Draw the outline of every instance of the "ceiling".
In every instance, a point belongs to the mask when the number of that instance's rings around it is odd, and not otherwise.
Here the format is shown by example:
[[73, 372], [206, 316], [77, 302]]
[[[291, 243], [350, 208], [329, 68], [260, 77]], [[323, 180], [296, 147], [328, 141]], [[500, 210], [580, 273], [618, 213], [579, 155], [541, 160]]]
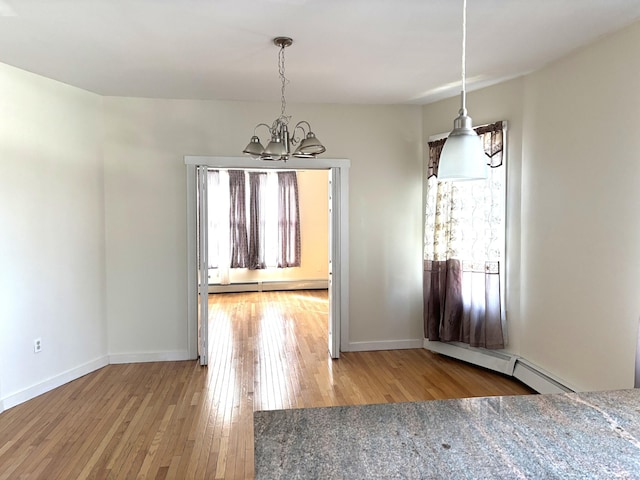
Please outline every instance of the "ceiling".
[[[280, 98], [277, 64], [278, 49], [271, 43], [274, 36], [285, 35], [294, 38], [294, 44], [286, 50], [287, 100], [296, 102], [382, 104], [422, 104], [457, 94], [460, 88], [462, 0], [0, 0], [0, 62], [55, 79], [102, 95], [164, 98], [275, 101]], [[535, 70], [561, 56], [640, 19], [640, 0], [468, 0], [467, 80], [469, 89], [485, 86]]]

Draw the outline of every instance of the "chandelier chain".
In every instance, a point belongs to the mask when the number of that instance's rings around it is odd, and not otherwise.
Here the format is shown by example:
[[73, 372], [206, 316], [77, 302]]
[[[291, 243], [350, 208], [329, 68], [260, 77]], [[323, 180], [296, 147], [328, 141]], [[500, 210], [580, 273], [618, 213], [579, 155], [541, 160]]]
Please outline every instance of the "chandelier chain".
[[279, 70], [279, 74], [281, 81], [281, 118], [286, 125], [289, 119], [285, 114], [286, 112], [286, 98], [285, 94], [286, 86], [289, 82], [285, 75], [285, 56], [284, 52], [286, 46], [282, 45], [279, 52], [278, 64]]
[[[281, 84], [281, 113], [270, 126], [264, 123], [257, 124], [254, 129], [254, 133], [249, 143], [242, 152], [256, 158], [272, 161], [286, 161], [291, 156], [299, 158], [314, 158], [318, 155], [324, 153], [326, 149], [314, 134], [309, 123], [305, 120], [299, 121], [289, 133], [289, 124], [291, 116], [286, 115], [286, 87], [289, 82], [286, 76], [285, 54], [284, 50], [294, 42], [291, 38], [282, 36], [273, 39], [273, 43], [279, 47], [278, 58], [278, 71]], [[270, 140], [265, 148], [256, 133], [258, 127], [264, 127], [269, 131]]]

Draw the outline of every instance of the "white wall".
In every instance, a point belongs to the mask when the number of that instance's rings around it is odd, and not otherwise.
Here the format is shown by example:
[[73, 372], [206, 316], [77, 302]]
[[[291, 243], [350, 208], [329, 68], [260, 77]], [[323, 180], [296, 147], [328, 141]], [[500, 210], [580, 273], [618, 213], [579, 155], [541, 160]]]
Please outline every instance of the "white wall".
[[328, 220], [328, 170], [299, 170], [297, 174], [299, 197], [301, 248], [301, 259], [300, 266], [282, 269], [276, 268], [269, 268], [262, 270], [230, 269], [230, 283], [261, 282], [276, 281], [328, 280]]
[[640, 22], [528, 77], [526, 82], [523, 163], [523, 269], [526, 273], [523, 284], [524, 336], [522, 355], [573, 383], [580, 389], [613, 389], [633, 386], [636, 335], [640, 313], [640, 158], [640, 137], [638, 127], [640, 64]]
[[[469, 94], [468, 108], [475, 125], [498, 120], [509, 120], [508, 278], [507, 302], [511, 352], [518, 354], [580, 390], [632, 388], [640, 300], [637, 290], [640, 282], [640, 140], [637, 124], [640, 97], [637, 88], [640, 77], [640, 57], [636, 54], [640, 40], [640, 22], [528, 76]], [[441, 118], [453, 119], [457, 110], [457, 98], [422, 107], [425, 136], [451, 129]]]
[[[101, 100], [99, 96], [32, 74], [0, 64], [0, 110], [2, 117], [0, 132], [0, 235], [0, 379], [1, 386], [0, 401], [7, 408], [105, 364], [107, 348], [105, 306], [105, 280], [103, 176], [101, 152]], [[34, 354], [33, 341], [38, 337], [42, 338], [43, 352]]]
[[[105, 171], [107, 282], [107, 312], [109, 328], [109, 350], [112, 355], [161, 352], [168, 358], [179, 358], [187, 353], [186, 298], [186, 172], [183, 155], [238, 156], [248, 140], [256, 123], [268, 120], [278, 114], [278, 105], [236, 102], [105, 98]], [[422, 170], [421, 151], [420, 108], [416, 106], [370, 106], [290, 105], [289, 110], [295, 119], [307, 119], [327, 148], [326, 158], [347, 158], [351, 160], [350, 185], [350, 338], [355, 348], [420, 345], [422, 336], [421, 319], [421, 178]]]
[[[176, 358], [186, 357], [186, 182], [183, 155], [237, 156], [257, 122], [271, 119], [279, 112], [276, 104], [116, 98], [104, 98], [0, 64], [0, 99], [0, 166], [1, 225], [2, 283], [0, 303], [0, 397], [6, 406], [105, 363], [107, 355], [148, 354]], [[469, 109], [477, 124], [503, 119], [509, 121], [509, 237], [507, 302], [512, 350], [582, 390], [632, 387], [640, 301], [636, 291], [640, 278], [639, 161], [640, 137], [636, 131], [640, 97], [636, 90], [640, 72], [640, 58], [634, 53], [640, 41], [640, 24], [636, 24], [534, 74], [470, 94]], [[290, 105], [295, 118], [308, 119], [328, 149], [327, 158], [350, 158], [350, 349], [418, 345], [422, 334], [422, 137], [449, 130], [458, 108], [457, 98], [426, 106]], [[33, 338], [42, 337], [44, 352], [32, 354]]]

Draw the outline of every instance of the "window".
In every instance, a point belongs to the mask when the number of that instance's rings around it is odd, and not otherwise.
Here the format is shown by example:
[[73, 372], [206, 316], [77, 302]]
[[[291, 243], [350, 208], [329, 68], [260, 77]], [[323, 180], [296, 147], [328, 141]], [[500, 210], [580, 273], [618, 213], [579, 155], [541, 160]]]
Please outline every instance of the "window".
[[210, 170], [209, 178], [209, 268], [218, 270], [221, 283], [228, 283], [228, 268], [264, 269], [269, 268], [287, 268], [300, 266], [301, 251], [300, 236], [299, 201], [297, 176], [295, 171], [278, 171]]
[[436, 175], [439, 158], [445, 139], [429, 142], [429, 161], [425, 203], [424, 280], [424, 322], [426, 339], [438, 341], [460, 341], [476, 347], [503, 348], [505, 341], [504, 320], [501, 295], [504, 276], [506, 171], [504, 149], [504, 126], [502, 121], [494, 124], [475, 128], [482, 140], [490, 169], [487, 180], [466, 182], [439, 182]]

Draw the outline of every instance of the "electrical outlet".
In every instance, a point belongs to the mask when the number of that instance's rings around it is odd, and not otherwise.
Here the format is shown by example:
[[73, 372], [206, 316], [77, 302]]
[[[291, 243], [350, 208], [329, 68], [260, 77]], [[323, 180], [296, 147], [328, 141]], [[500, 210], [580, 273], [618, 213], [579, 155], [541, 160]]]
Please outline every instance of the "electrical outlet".
[[40, 353], [42, 349], [42, 342], [40, 338], [36, 338], [34, 341], [34, 353]]

